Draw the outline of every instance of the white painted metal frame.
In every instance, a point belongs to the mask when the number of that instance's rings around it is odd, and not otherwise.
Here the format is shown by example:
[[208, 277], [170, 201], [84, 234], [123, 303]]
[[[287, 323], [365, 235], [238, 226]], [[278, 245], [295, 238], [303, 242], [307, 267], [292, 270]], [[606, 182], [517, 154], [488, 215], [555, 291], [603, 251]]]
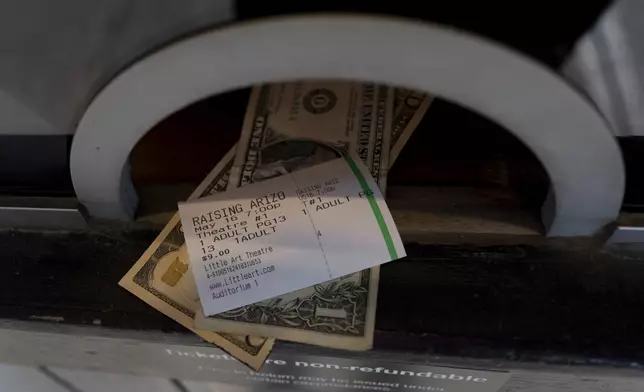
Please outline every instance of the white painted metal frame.
[[146, 57], [120, 74], [95, 97], [78, 125], [71, 152], [71, 170], [77, 196], [93, 216], [128, 219], [134, 214], [137, 198], [129, 181], [127, 164], [130, 151], [145, 133], [166, 116], [203, 98], [258, 83], [310, 78], [334, 78], [376, 81], [428, 91], [480, 113], [509, 129], [537, 155], [550, 177], [554, 196], [544, 218], [550, 236], [591, 235], [616, 217], [621, 205], [624, 187], [624, 171], [620, 153], [613, 136], [603, 120], [589, 104], [555, 74], [521, 55], [481, 38], [468, 34], [426, 23], [382, 17], [324, 15], [283, 17], [238, 24], [204, 33], [178, 42]]

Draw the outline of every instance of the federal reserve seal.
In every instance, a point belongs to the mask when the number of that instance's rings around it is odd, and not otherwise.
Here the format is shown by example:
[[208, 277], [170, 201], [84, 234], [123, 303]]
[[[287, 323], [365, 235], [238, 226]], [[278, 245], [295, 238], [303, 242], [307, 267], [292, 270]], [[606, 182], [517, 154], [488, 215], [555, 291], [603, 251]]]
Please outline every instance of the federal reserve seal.
[[307, 93], [303, 99], [303, 107], [309, 112], [313, 114], [322, 114], [328, 112], [334, 108], [337, 101], [337, 97], [334, 92], [330, 90], [322, 88], [318, 88], [320, 89], [315, 89]]

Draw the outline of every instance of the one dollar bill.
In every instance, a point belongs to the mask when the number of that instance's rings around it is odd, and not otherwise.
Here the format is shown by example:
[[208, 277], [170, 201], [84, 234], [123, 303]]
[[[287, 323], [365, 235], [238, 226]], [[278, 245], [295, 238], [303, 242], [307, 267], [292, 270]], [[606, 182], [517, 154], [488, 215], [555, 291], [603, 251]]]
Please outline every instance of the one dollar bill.
[[382, 189], [385, 185], [388, 168], [394, 98], [393, 89], [381, 85], [340, 82], [307, 82], [262, 85], [253, 89], [247, 110], [231, 176], [231, 186], [237, 187], [263, 180], [334, 159], [354, 151], [363, 160]]
[[[211, 332], [195, 329], [195, 314], [201, 307], [194, 279], [187, 254], [179, 215], [175, 214], [159, 235], [136, 263], [119, 282], [120, 285], [156, 309], [194, 332], [207, 341], [216, 345], [256, 370], [259, 369], [270, 352], [275, 339], [244, 335], [244, 332], [229, 334]], [[202, 197], [226, 190], [233, 161], [234, 147], [220, 162], [192, 194], [190, 199]]]
[[[364, 162], [383, 191], [386, 184], [394, 107], [394, 92], [392, 88], [374, 84], [315, 82], [298, 82], [294, 83], [264, 85], [253, 88], [243, 127], [230, 184], [236, 186], [241, 186], [277, 176], [340, 157], [354, 151]], [[372, 347], [379, 274], [379, 266], [291, 293], [208, 317], [198, 314], [195, 322], [200, 328], [209, 330], [255, 334], [293, 341], [345, 349], [363, 350]]]

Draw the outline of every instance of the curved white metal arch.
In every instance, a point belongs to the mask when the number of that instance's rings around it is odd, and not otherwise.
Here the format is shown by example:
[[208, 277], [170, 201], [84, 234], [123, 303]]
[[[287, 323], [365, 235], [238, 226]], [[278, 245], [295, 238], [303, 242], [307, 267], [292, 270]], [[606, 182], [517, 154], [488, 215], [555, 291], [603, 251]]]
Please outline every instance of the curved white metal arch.
[[544, 221], [548, 223], [548, 236], [590, 235], [615, 218], [621, 205], [624, 187], [624, 172], [620, 152], [612, 135], [596, 111], [556, 75], [523, 56], [478, 37], [426, 23], [382, 17], [324, 15], [320, 16], [298, 16], [260, 20], [211, 31], [176, 43], [148, 56], [121, 73], [95, 97], [80, 122], [74, 139], [71, 156], [72, 177], [78, 198], [94, 216], [126, 219], [132, 216], [136, 205], [136, 198], [128, 178], [127, 162], [130, 151], [144, 134], [167, 115], [203, 98], [253, 84], [297, 79], [322, 78], [368, 80], [429, 91], [480, 113], [509, 129], [535, 153], [549, 174], [555, 201]]

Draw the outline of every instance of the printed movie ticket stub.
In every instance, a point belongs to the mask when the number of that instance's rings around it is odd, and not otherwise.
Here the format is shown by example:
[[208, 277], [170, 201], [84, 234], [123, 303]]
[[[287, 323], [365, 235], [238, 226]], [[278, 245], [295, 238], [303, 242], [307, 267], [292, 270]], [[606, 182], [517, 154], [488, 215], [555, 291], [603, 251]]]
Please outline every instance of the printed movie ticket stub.
[[336, 278], [406, 256], [405, 251], [394, 222], [380, 191], [368, 170], [360, 160], [347, 157], [201, 199], [178, 204], [188, 252], [204, 313], [212, 315]]

